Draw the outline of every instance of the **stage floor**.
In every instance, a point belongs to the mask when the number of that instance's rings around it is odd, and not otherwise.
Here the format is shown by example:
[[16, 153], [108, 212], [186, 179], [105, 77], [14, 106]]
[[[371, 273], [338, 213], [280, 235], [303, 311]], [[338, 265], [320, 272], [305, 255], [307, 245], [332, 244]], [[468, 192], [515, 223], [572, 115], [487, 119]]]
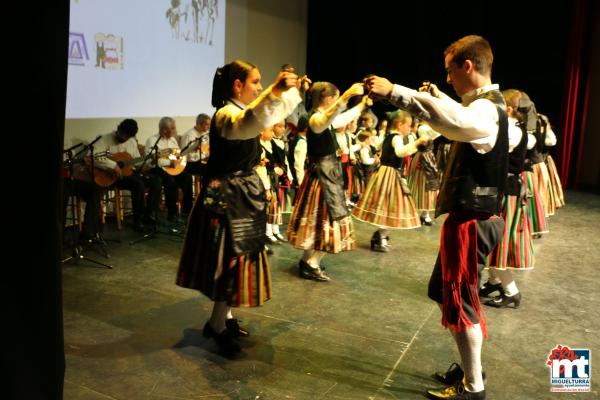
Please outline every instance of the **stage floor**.
[[[301, 253], [287, 244], [276, 246], [271, 261], [273, 298], [259, 308], [234, 309], [234, 314], [253, 335], [242, 341], [243, 355], [234, 361], [219, 356], [214, 342], [202, 336], [202, 327], [210, 314], [211, 302], [199, 293], [177, 287], [174, 283], [181, 245], [176, 237], [163, 236], [131, 246], [128, 241], [139, 236], [126, 228], [123, 232], [107, 231], [106, 238], [121, 238], [122, 244], [109, 243], [110, 261], [90, 249], [85, 255], [113, 265], [113, 270], [98, 268], [88, 261], [63, 266], [63, 291], [66, 367], [64, 399], [103, 400], [166, 399], [423, 399], [425, 389], [438, 386], [431, 376], [434, 371], [444, 370], [459, 357], [452, 338], [441, 326], [439, 308], [426, 297], [427, 283], [437, 255], [442, 217], [431, 227], [391, 232], [391, 253], [372, 253], [368, 247], [373, 227], [355, 220], [358, 250], [325, 256], [323, 261], [332, 282], [319, 283], [298, 278], [297, 263]], [[590, 349], [597, 354], [600, 349], [600, 196], [567, 191], [567, 205], [549, 219], [550, 233], [535, 241], [536, 269], [514, 274], [523, 297], [520, 309], [486, 309], [490, 335], [483, 348], [483, 367], [486, 372], [488, 399], [599, 399], [598, 384], [592, 384], [592, 393], [566, 394], [550, 393], [550, 371], [545, 361], [556, 344]]]

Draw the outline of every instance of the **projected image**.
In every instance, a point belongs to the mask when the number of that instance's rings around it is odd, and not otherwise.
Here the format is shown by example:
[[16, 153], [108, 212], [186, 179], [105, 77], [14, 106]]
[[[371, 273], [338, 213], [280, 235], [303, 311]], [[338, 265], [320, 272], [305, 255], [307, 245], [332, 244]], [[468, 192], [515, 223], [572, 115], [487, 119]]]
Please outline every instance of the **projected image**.
[[129, 117], [191, 116], [212, 111], [210, 100], [212, 81], [215, 69], [224, 63], [225, 29], [225, 0], [71, 0], [69, 58], [66, 118], [106, 118]]
[[166, 12], [166, 17], [170, 26], [173, 39], [181, 39], [198, 43], [204, 43], [212, 46], [213, 42], [215, 21], [219, 13], [217, 0], [170, 0], [171, 6]]

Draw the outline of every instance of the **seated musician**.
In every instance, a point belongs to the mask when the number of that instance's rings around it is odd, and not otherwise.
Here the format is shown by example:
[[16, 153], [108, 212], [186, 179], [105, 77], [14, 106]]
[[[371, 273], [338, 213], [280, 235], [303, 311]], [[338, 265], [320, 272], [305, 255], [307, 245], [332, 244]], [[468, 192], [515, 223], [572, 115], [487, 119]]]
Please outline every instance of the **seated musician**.
[[196, 124], [181, 137], [180, 145], [182, 150], [187, 156], [187, 163], [184, 171], [199, 176], [203, 176], [209, 156], [209, 130], [211, 122], [211, 117], [206, 114], [199, 114], [196, 119]]
[[145, 147], [146, 154], [153, 152], [149, 160], [151, 167], [150, 173], [161, 177], [164, 190], [169, 222], [179, 222], [176, 205], [178, 193], [178, 187], [182, 188], [183, 194], [182, 214], [185, 218], [191, 211], [193, 199], [192, 184], [192, 175], [183, 171], [185, 167], [185, 158], [179, 156], [179, 146], [175, 136], [177, 132], [175, 121], [172, 117], [163, 117], [159, 122], [159, 130], [158, 134], [152, 136], [147, 139]]
[[[137, 141], [135, 137], [138, 131], [138, 126], [136, 121], [132, 119], [125, 119], [118, 126], [116, 130], [101, 137], [96, 146], [96, 152], [109, 150], [109, 156], [95, 161], [96, 173], [95, 179], [97, 183], [102, 177], [107, 179], [106, 183], [100, 185], [107, 186], [113, 184], [120, 189], [131, 191], [134, 222], [134, 230], [141, 231], [156, 223], [154, 216], [158, 211], [160, 199], [161, 181], [159, 176], [148, 174], [141, 174], [137, 168], [141, 166], [144, 158], [140, 154]], [[146, 206], [144, 202], [144, 188], [149, 188]], [[104, 177], [98, 169], [109, 172]]]

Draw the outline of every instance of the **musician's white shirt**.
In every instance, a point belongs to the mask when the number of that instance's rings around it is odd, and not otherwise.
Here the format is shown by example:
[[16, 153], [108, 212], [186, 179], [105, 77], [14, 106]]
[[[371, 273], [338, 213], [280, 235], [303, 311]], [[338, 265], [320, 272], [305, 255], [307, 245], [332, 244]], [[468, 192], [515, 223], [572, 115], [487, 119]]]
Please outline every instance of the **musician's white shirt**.
[[209, 131], [199, 132], [194, 126], [184, 134], [181, 138], [181, 148], [183, 149], [191, 142], [200, 138], [202, 138], [196, 143], [192, 145], [196, 150], [189, 152], [187, 155], [188, 162], [197, 162], [201, 160], [200, 144], [209, 142], [209, 136], [208, 138]]
[[[116, 138], [115, 131], [102, 136], [102, 137], [94, 147], [94, 153], [98, 154], [102, 152], [109, 151], [111, 155], [124, 152], [128, 153], [133, 158], [137, 158], [141, 157], [139, 152], [137, 140], [133, 137], [122, 143], [118, 142]], [[97, 157], [95, 160], [95, 166], [105, 170], [114, 170], [117, 164], [116, 162], [105, 157]]]
[[[157, 147], [159, 152], [165, 149], [179, 149], [179, 145], [174, 135], [173, 137], [169, 138], [162, 137], [158, 140]], [[159, 134], [155, 134], [147, 139], [145, 146], [145, 152], [147, 156], [151, 152], [153, 147], [159, 136]], [[161, 167], [170, 167], [170, 160], [165, 157], [158, 159], [158, 165]], [[150, 166], [154, 166], [154, 156], [150, 156], [148, 163]]]

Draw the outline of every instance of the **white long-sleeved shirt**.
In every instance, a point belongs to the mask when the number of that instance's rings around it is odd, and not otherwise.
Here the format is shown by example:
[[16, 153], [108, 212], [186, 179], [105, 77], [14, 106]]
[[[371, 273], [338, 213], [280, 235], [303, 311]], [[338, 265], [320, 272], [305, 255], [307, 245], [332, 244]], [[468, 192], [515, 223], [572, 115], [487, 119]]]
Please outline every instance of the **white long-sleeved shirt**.
[[315, 133], [321, 133], [331, 126], [334, 129], [346, 126], [353, 120], [359, 117], [364, 107], [362, 103], [357, 104], [356, 106], [349, 110], [344, 112], [345, 111], [348, 103], [341, 98], [337, 98], [339, 99], [330, 107], [326, 110], [318, 110], [310, 117], [309, 122], [310, 129]]
[[307, 154], [307, 141], [304, 136], [300, 136], [298, 140], [294, 149], [294, 167], [297, 179], [298, 179], [298, 184], [301, 184], [304, 178], [305, 170], [304, 168]]
[[508, 141], [509, 139], [508, 147], [508, 151], [510, 154], [519, 143], [522, 137], [522, 132], [521, 127], [517, 126], [518, 120], [509, 116], [508, 121]]
[[[108, 151], [113, 155], [124, 152], [128, 153], [133, 159], [141, 157], [138, 146], [137, 140], [133, 137], [122, 143], [117, 140], [115, 132], [111, 132], [103, 135], [101, 139], [94, 145], [94, 153]], [[118, 164], [111, 159], [102, 157], [95, 160], [94, 166], [105, 170], [114, 170]]]
[[242, 103], [231, 98], [226, 105], [218, 110], [214, 117], [217, 130], [222, 137], [229, 140], [236, 140], [255, 138], [263, 128], [273, 125], [282, 120], [293, 111], [302, 100], [297, 88], [292, 88], [282, 93], [281, 97], [277, 97], [273, 95], [269, 87], [259, 95], [256, 99], [246, 106]]
[[[179, 145], [176, 138], [174, 136], [169, 138], [161, 137], [160, 138], [157, 143], [157, 147], [159, 154], [161, 150], [170, 149], [179, 149]], [[145, 144], [145, 148], [146, 154], [150, 154], [149, 153], [160, 135], [156, 134], [149, 137]], [[158, 157], [158, 167], [170, 167], [171, 161], [166, 157]], [[148, 164], [154, 168], [154, 163], [155, 159], [154, 156], [150, 156]]]
[[499, 126], [499, 119], [495, 104], [486, 99], [473, 99], [479, 95], [491, 90], [498, 90], [498, 85], [492, 84], [473, 90], [461, 97], [463, 105], [453, 100], [442, 92], [439, 98], [433, 97], [427, 92], [420, 92], [395, 84], [391, 94], [391, 103], [408, 111], [419, 118], [425, 120], [435, 130], [451, 140], [470, 143], [478, 153], [484, 154], [490, 151], [495, 145]]
[[418, 149], [414, 143], [414, 138], [411, 140], [409, 140], [409, 143], [405, 145], [402, 134], [394, 130], [390, 130], [389, 134], [395, 133], [397, 134], [392, 140], [392, 145], [394, 149], [395, 155], [398, 157], [405, 157], [412, 154], [416, 153]]
[[201, 153], [200, 148], [200, 144], [209, 144], [209, 131], [200, 132], [194, 127], [186, 132], [181, 138], [180, 145], [183, 150], [191, 142], [195, 140], [197, 141], [186, 150], [188, 162], [197, 162], [202, 160], [208, 156]]

